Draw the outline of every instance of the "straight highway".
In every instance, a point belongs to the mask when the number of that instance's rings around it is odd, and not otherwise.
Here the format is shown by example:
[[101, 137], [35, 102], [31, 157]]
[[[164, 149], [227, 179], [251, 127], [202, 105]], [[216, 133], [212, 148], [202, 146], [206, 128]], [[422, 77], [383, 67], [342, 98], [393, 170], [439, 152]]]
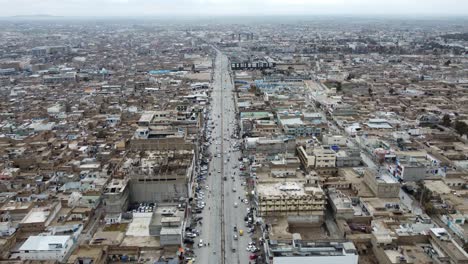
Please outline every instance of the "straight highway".
[[[244, 217], [249, 206], [240, 201], [246, 197], [243, 181], [239, 176], [239, 159], [242, 155], [238, 149], [239, 141], [235, 136], [237, 123], [234, 99], [234, 83], [230, 69], [229, 59], [219, 51], [217, 51], [214, 67], [213, 78], [213, 87], [211, 105], [211, 112], [212, 140], [209, 150], [212, 156], [209, 166], [210, 175], [206, 181], [206, 206], [202, 214], [203, 220], [200, 236], [196, 238], [195, 245], [196, 263], [231, 264], [249, 263], [249, 254], [246, 250], [251, 238], [244, 227]], [[238, 231], [233, 231], [235, 226]], [[202, 239], [202, 244], [198, 245]]]

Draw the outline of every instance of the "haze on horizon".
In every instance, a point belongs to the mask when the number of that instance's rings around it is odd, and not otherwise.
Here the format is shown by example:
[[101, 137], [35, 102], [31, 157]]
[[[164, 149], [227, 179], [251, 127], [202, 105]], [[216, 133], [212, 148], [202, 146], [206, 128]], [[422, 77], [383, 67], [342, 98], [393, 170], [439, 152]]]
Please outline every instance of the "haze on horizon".
[[83, 17], [92, 16], [149, 16], [182, 15], [195, 16], [244, 15], [336, 15], [344, 14], [349, 15], [424, 15], [437, 16], [468, 15], [468, 1], [464, 0], [343, 0], [39, 0], [0, 0], [0, 17], [17, 16], [24, 16], [42, 14], [57, 16], [79, 16]]

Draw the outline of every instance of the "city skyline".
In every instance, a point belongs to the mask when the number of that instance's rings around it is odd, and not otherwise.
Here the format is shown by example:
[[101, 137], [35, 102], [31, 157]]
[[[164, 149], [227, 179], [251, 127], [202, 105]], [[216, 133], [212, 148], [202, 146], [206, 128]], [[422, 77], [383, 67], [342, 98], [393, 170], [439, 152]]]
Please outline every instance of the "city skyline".
[[224, 0], [180, 0], [170, 1], [152, 0], [148, 1], [142, 0], [72, 0], [68, 1], [50, 0], [43, 1], [21, 0], [14, 1], [0, 0], [0, 4], [4, 7], [0, 11], [0, 17], [41, 15], [62, 16], [77, 16], [81, 17], [98, 16], [106, 17], [119, 16], [160, 16], [171, 15], [194, 16], [251, 15], [377, 15], [422, 15], [439, 16], [462, 15], [468, 14], [468, 3], [455, 0], [442, 1], [438, 0], [431, 0], [427, 1], [417, 0], [411, 2], [400, 0], [393, 1], [367, 0], [353, 0], [349, 1], [335, 0], [294, 0], [290, 1], [272, 0], [240, 0], [236, 1]]

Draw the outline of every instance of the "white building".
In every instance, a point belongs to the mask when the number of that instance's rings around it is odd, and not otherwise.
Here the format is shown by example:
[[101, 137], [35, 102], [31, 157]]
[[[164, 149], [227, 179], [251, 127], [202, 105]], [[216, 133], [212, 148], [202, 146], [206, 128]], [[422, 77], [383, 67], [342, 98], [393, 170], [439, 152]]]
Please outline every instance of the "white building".
[[268, 244], [266, 253], [268, 258], [270, 259], [270, 264], [307, 264], [311, 263], [318, 264], [357, 264], [359, 257], [356, 248], [352, 242], [338, 242], [318, 241], [294, 240], [290, 241], [282, 240], [283, 241], [275, 240], [270, 240]]
[[19, 257], [23, 260], [55, 260], [61, 262], [65, 259], [64, 258], [72, 248], [75, 242], [72, 238], [72, 236], [66, 235], [60, 236], [30, 236], [19, 249]]
[[346, 137], [345, 137], [341, 135], [323, 135], [323, 137], [322, 141], [324, 145], [331, 145], [346, 146], [347, 141]]

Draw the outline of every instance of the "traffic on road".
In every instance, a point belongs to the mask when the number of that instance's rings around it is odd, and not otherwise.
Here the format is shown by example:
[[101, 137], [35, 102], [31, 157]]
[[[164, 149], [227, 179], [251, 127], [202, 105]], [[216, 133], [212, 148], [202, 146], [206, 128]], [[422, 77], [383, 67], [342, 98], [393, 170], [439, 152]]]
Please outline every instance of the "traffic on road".
[[211, 101], [205, 116], [207, 117], [203, 131], [203, 138], [204, 142], [201, 148], [201, 158], [194, 183], [194, 192], [190, 201], [191, 220], [185, 229], [184, 240], [186, 260], [191, 263], [255, 263], [258, 258], [256, 253], [260, 251], [256, 243], [251, 237], [255, 230], [254, 217], [247, 194], [247, 187], [246, 180], [241, 172], [245, 168], [241, 151], [242, 142], [239, 133], [240, 129], [237, 109], [236, 109], [234, 84], [228, 58], [218, 50], [214, 65]]

